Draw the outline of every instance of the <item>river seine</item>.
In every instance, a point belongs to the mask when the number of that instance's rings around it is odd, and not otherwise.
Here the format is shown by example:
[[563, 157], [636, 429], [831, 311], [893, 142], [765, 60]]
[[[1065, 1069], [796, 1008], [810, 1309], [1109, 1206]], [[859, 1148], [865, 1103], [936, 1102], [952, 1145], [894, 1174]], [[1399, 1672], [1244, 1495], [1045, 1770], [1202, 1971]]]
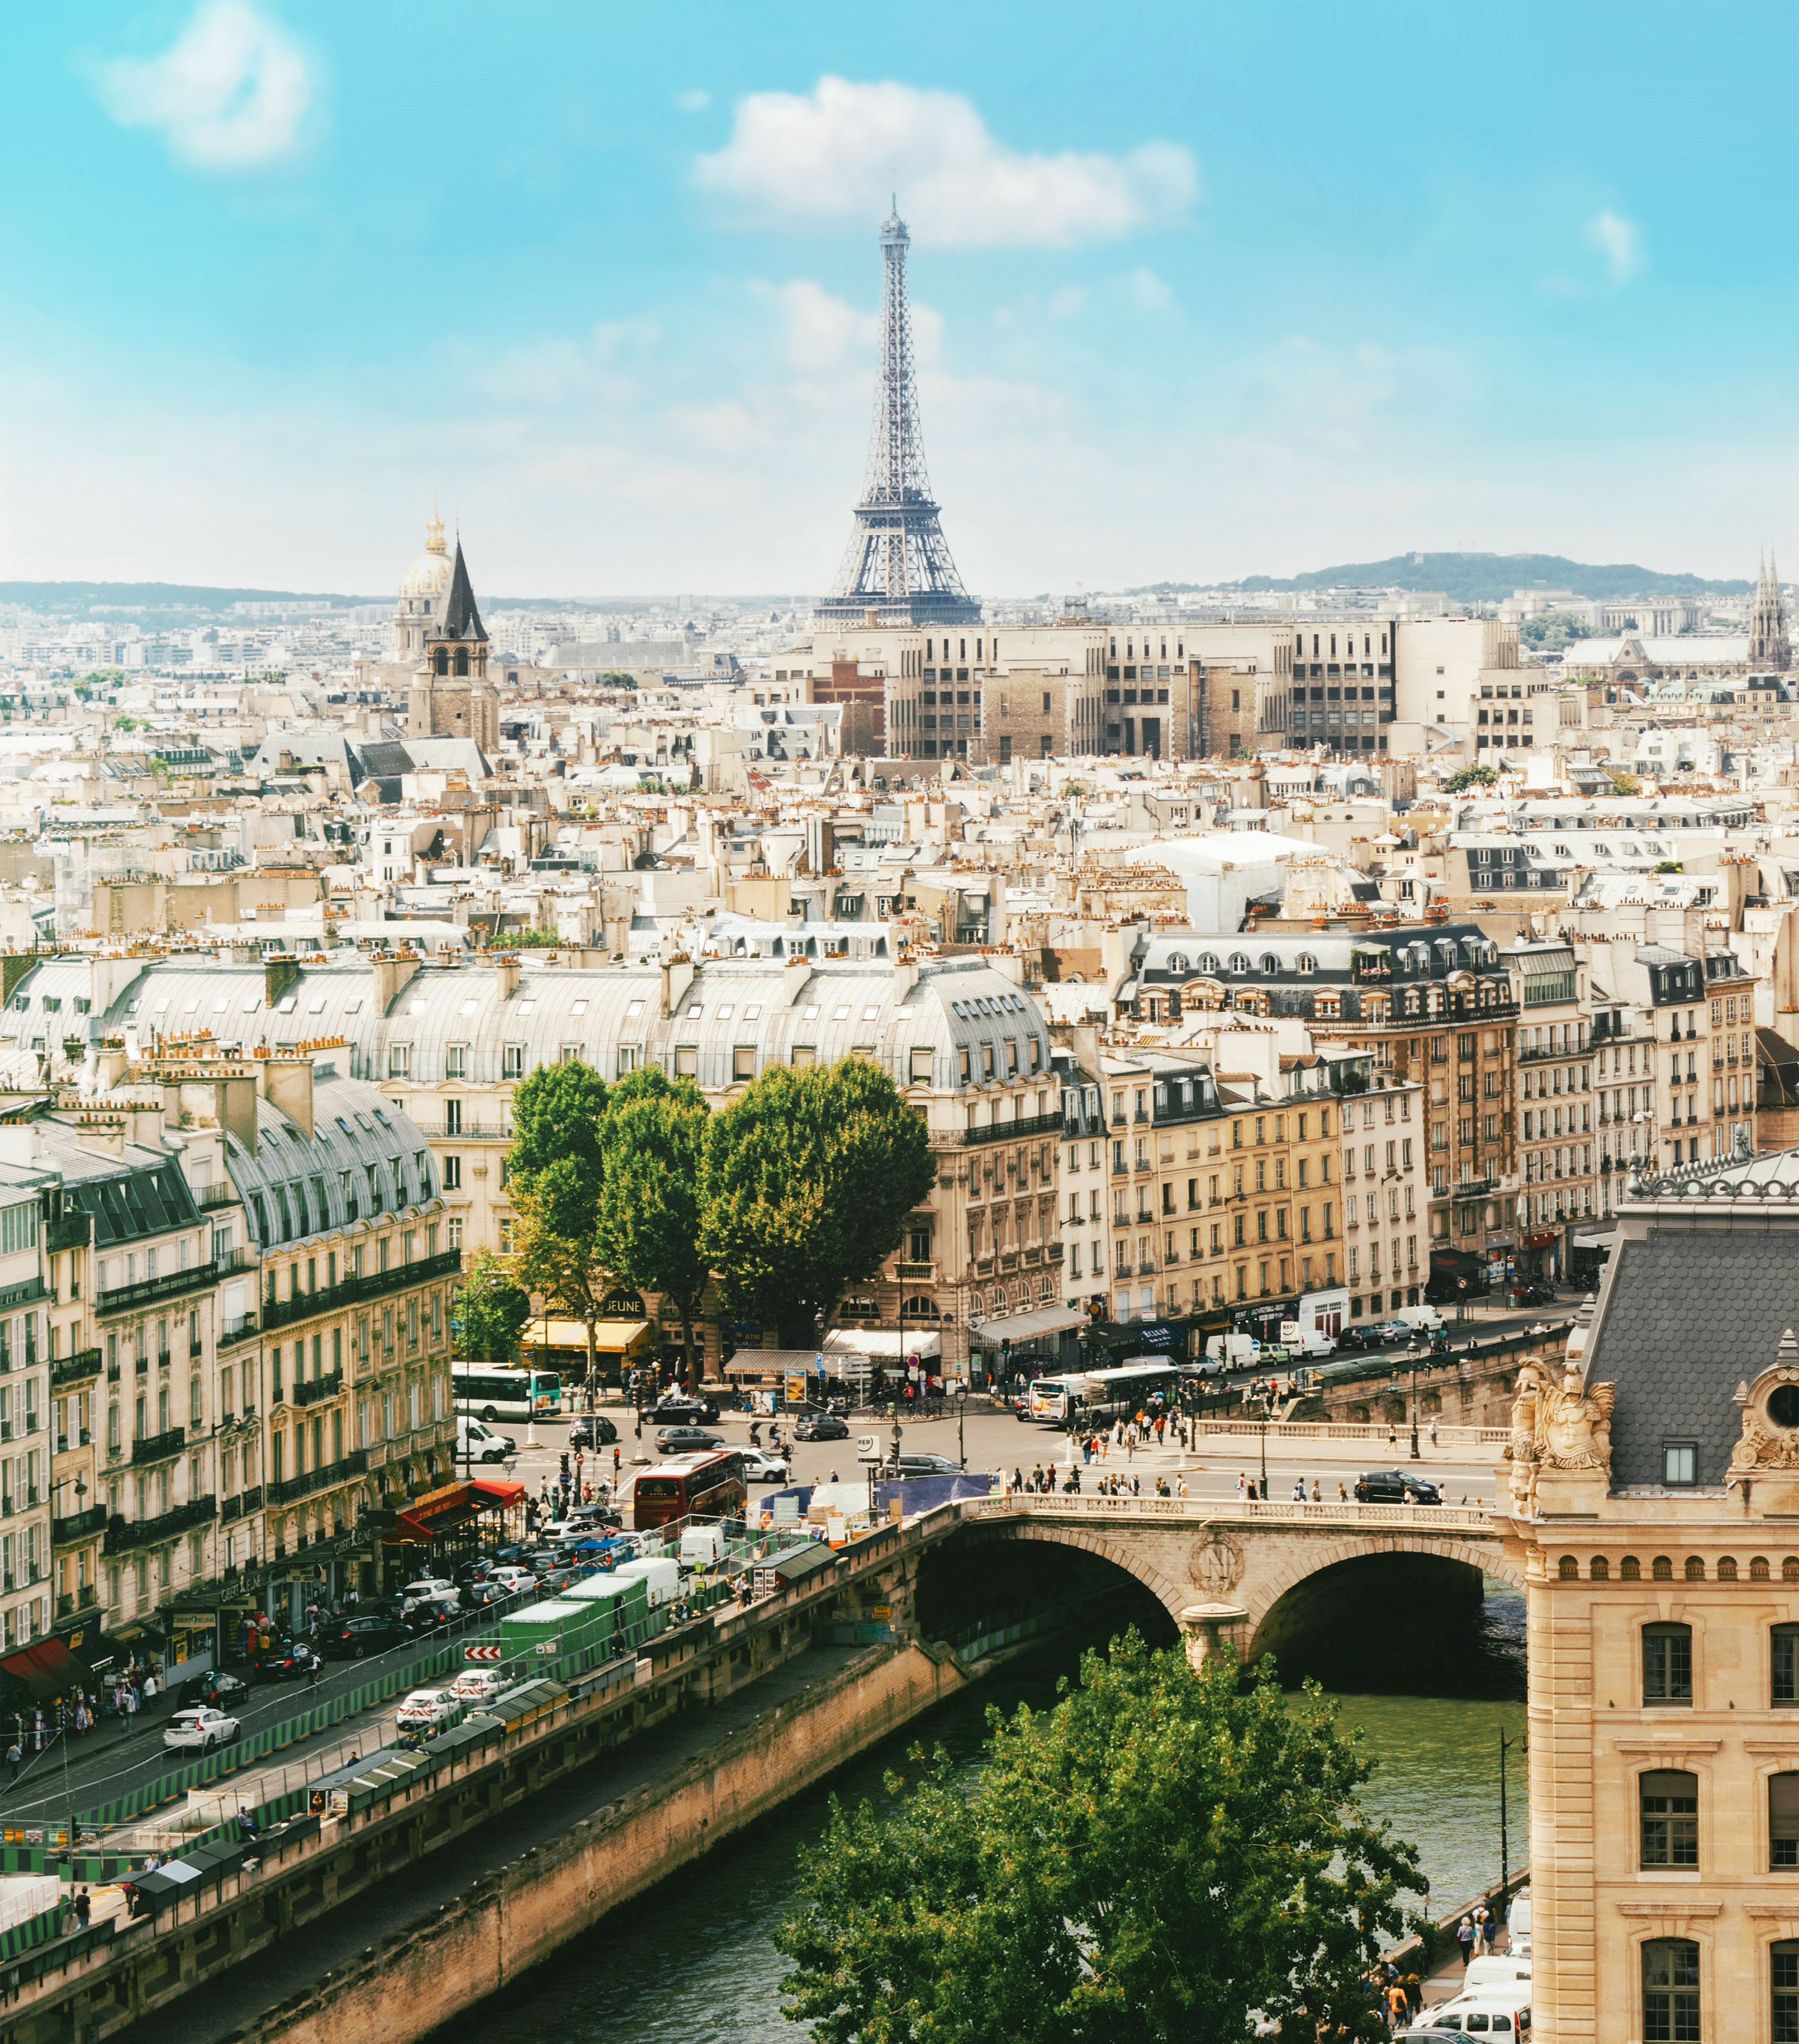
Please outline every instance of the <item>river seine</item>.
[[[781, 1961], [770, 1938], [792, 1895], [797, 1849], [819, 1835], [832, 1793], [849, 1800], [882, 1795], [882, 1778], [913, 1742], [940, 1742], [971, 1767], [979, 1759], [987, 1707], [1047, 1706], [1059, 1673], [1073, 1671], [1073, 1647], [1011, 1670], [951, 1703], [648, 1897], [623, 1911], [454, 2028], [458, 2044], [512, 2044], [521, 2034], [579, 2044], [630, 2037], [635, 2044], [698, 2044], [698, 2039], [768, 2044], [801, 2034], [781, 2015]], [[1510, 1862], [1514, 1869], [1528, 1857], [1524, 1752], [1524, 1604], [1516, 1592], [1490, 1581], [1479, 1619], [1447, 1639], [1428, 1621], [1397, 1635], [1371, 1670], [1365, 1654], [1355, 1664], [1360, 1686], [1349, 1692], [1326, 1681], [1345, 1724], [1361, 1727], [1378, 1769], [1363, 1792], [1365, 1804], [1418, 1848], [1436, 1915], [1459, 1904], [1497, 1877], [1500, 1865], [1500, 1735], [1516, 1742], [1507, 1754]]]

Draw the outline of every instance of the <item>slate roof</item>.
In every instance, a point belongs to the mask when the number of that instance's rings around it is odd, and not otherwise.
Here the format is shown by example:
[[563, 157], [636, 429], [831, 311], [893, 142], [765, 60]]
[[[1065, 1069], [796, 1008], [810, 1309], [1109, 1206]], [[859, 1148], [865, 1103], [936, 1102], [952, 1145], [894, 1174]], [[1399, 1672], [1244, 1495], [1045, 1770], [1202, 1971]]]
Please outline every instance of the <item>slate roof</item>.
[[459, 538], [456, 547], [452, 584], [442, 626], [432, 636], [433, 640], [463, 640], [485, 642], [488, 637], [479, 617]]
[[1621, 1241], [1605, 1274], [1605, 1296], [1590, 1345], [1585, 1375], [1590, 1384], [1611, 1381], [1618, 1387], [1613, 1424], [1613, 1487], [1662, 1485], [1664, 1440], [1697, 1442], [1698, 1484], [1722, 1485], [1741, 1427], [1735, 1387], [1770, 1366], [1785, 1330], [1799, 1325], [1799, 1216], [1766, 1229], [1651, 1226], [1647, 1239]]

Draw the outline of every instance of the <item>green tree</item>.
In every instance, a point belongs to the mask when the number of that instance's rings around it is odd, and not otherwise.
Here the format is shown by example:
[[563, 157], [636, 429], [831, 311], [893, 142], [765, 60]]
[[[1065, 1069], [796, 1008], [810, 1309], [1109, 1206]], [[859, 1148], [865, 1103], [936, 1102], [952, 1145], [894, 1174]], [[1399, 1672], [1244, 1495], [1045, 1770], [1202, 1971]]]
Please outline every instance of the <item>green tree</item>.
[[1442, 784], [1444, 791], [1451, 793], [1459, 793], [1474, 787], [1489, 787], [1496, 784], [1498, 778], [1497, 770], [1490, 766], [1478, 764], [1467, 766], [1449, 776]]
[[1570, 644], [1590, 637], [1593, 629], [1588, 618], [1578, 613], [1556, 612], [1523, 620], [1520, 625], [1520, 636], [1524, 644], [1538, 650], [1553, 652], [1563, 651]]
[[658, 1291], [675, 1304], [682, 1321], [684, 1354], [693, 1362], [694, 1324], [709, 1278], [709, 1268], [700, 1245], [701, 1183], [705, 1127], [710, 1116], [703, 1097], [690, 1079], [670, 1079], [659, 1066], [647, 1066], [623, 1078], [611, 1092], [602, 1137], [605, 1175], [598, 1235], [599, 1251], [613, 1274], [638, 1289]]
[[718, 1278], [726, 1309], [773, 1325], [801, 1319], [827, 1324], [847, 1287], [871, 1278], [900, 1243], [909, 1214], [927, 1196], [935, 1174], [925, 1126], [882, 1071], [867, 1060], [851, 1058], [825, 1068], [771, 1067], [706, 1124], [700, 1247]]
[[129, 732], [144, 728], [142, 720], [129, 714], [122, 714], [114, 720], [114, 729], [123, 732]]
[[792, 1969], [783, 1981], [790, 2019], [809, 2023], [820, 2044], [1242, 2044], [1257, 2009], [1282, 2024], [1282, 2035], [1374, 2040], [1387, 2034], [1367, 1995], [1367, 1973], [1406, 1925], [1398, 1895], [1422, 1890], [1415, 1854], [1359, 1809], [1355, 1792], [1371, 1771], [1353, 1735], [1343, 1736], [1317, 1686], [1284, 1698], [1266, 1661], [1247, 1690], [1228, 1657], [1194, 1675], [1179, 1650], [1152, 1654], [1132, 1634], [1082, 1662], [1079, 1685], [1045, 1716], [990, 1716], [990, 1755], [970, 1785], [957, 1781], [944, 1754], [911, 1782], [890, 1775], [890, 1814], [833, 1803], [825, 1838], [802, 1853], [798, 1905], [775, 1937]]
[[605, 1085], [596, 1070], [579, 1060], [539, 1066], [517, 1089], [513, 1102], [514, 1136], [507, 1158], [508, 1189], [516, 1217], [513, 1269], [517, 1280], [585, 1326], [590, 1393], [597, 1382], [594, 1330], [608, 1281], [597, 1241], [605, 1171], [600, 1130], [608, 1103]]
[[1627, 797], [1635, 797], [1641, 792], [1641, 783], [1636, 777], [1624, 770], [1607, 767], [1603, 770], [1607, 773], [1616, 793]]
[[513, 1281], [505, 1264], [488, 1250], [479, 1251], [456, 1297], [456, 1353], [464, 1359], [506, 1363], [518, 1354], [521, 1334], [531, 1316], [530, 1297]]

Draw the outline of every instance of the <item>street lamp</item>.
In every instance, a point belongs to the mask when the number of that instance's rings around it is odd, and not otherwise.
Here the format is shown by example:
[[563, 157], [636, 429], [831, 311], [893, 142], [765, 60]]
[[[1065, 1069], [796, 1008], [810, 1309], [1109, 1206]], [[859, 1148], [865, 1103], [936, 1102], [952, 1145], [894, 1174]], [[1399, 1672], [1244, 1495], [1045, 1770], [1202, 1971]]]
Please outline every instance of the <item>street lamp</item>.
[[1262, 1397], [1259, 1425], [1261, 1470], [1260, 1473], [1260, 1496], [1265, 1502], [1268, 1496], [1268, 1481], [1267, 1458], [1267, 1434], [1270, 1416], [1267, 1394], [1263, 1393]]
[[967, 1466], [965, 1439], [965, 1412], [969, 1394], [968, 1385], [966, 1379], [957, 1385], [955, 1394], [958, 1419], [959, 1463], [961, 1469], [966, 1470]]
[[1417, 1374], [1424, 1354], [1414, 1340], [1409, 1347], [1406, 1358], [1410, 1370], [1411, 1392], [1410, 1458], [1415, 1462], [1421, 1459], [1418, 1422], [1418, 1408]]

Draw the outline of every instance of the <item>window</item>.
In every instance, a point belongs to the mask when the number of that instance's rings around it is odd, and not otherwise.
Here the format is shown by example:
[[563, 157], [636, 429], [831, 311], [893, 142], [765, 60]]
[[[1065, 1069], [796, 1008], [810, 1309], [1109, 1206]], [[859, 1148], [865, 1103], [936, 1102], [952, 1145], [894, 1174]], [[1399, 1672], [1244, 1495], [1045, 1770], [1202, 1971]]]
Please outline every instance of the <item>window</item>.
[[[1768, 1784], [1769, 1806], [1770, 1868], [1774, 1869], [1799, 1868], [1799, 1772], [1772, 1775]], [[1791, 2033], [1795, 2044], [1799, 2044], [1799, 2028]]]
[[1698, 1862], [1697, 1808], [1697, 1777], [1686, 1772], [1655, 1771], [1639, 1776], [1640, 1866], [1645, 1869], [1697, 1868]]
[[445, 1191], [460, 1189], [460, 1172], [461, 1159], [459, 1156], [452, 1155], [443, 1159], [442, 1173], [443, 1186]]
[[929, 1046], [914, 1046], [909, 1052], [909, 1082], [915, 1084], [928, 1084], [932, 1082], [933, 1054]]
[[1646, 2044], [1700, 2044], [1699, 1949], [1696, 1942], [1682, 1938], [1648, 1941], [1643, 1947], [1643, 2036]]
[[388, 1075], [390, 1078], [406, 1078], [409, 1074], [410, 1044], [394, 1044], [390, 1047]]
[[1690, 1486], [1697, 1484], [1697, 1444], [1690, 1442], [1663, 1443], [1664, 1484], [1669, 1486]]
[[446, 1049], [445, 1077], [450, 1079], [462, 1079], [467, 1077], [467, 1045], [451, 1044]]
[[502, 1047], [502, 1078], [505, 1079], [521, 1079], [524, 1075], [524, 1047], [521, 1044], [510, 1044]]
[[733, 1047], [733, 1081], [752, 1080], [755, 1076], [755, 1050], [753, 1046], [738, 1046]]
[[1772, 1667], [1771, 1704], [1776, 1708], [1799, 1708], [1799, 1625], [1788, 1624], [1774, 1626], [1772, 1633]]
[[676, 1046], [675, 1055], [675, 1075], [692, 1078], [697, 1077], [697, 1046]]
[[1799, 2044], [1799, 1942], [1785, 1941], [1774, 1944], [1770, 1949], [1770, 1981], [1772, 1996], [1770, 2034], [1774, 2044]]
[[1692, 1695], [1691, 1628], [1684, 1623], [1660, 1623], [1645, 1626], [1643, 1635], [1643, 1704], [1691, 1704]]

